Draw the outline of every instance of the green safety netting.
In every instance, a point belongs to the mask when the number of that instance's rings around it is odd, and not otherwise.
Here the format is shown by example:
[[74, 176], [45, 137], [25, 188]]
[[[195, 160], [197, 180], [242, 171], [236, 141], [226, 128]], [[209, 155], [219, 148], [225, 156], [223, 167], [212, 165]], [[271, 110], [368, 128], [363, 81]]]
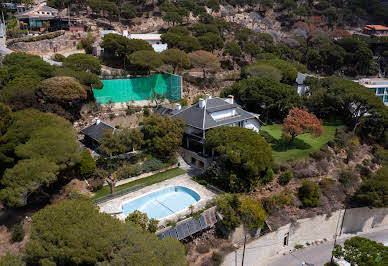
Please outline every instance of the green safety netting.
[[109, 102], [117, 103], [120, 102], [128, 102], [142, 100], [152, 100], [154, 94], [163, 95], [170, 100], [176, 101], [181, 99], [181, 77], [176, 75], [166, 74], [158, 74], [145, 77], [137, 78], [120, 79], [102, 80], [103, 85], [104, 83], [103, 89], [92, 89], [97, 103], [105, 104]]

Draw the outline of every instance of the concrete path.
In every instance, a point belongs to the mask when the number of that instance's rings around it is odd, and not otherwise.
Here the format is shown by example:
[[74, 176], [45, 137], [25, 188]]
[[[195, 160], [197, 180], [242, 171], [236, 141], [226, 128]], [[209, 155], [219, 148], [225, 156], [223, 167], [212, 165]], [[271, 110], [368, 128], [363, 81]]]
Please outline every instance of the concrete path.
[[2, 36], [2, 38], [0, 38], [0, 54], [6, 55], [7, 54], [12, 53], [12, 51], [6, 47], [6, 29], [5, 24], [0, 23], [0, 36]]
[[[296, 251], [291, 254], [269, 258], [261, 258], [255, 255], [255, 254], [260, 247], [256, 240], [252, 242], [248, 244], [247, 243], [245, 256], [244, 265], [249, 266], [253, 265], [258, 266], [298, 266], [305, 262], [317, 266], [321, 266], [330, 260], [333, 247], [334, 241], [330, 241], [314, 246], [304, 248]], [[369, 233], [364, 233], [358, 234], [358, 236], [364, 237], [388, 245], [388, 229], [381, 228], [383, 229]], [[234, 252], [227, 255], [222, 265], [229, 266], [235, 266], [237, 262], [237, 265], [241, 265], [242, 257], [242, 248], [237, 249], [237, 259]], [[343, 244], [345, 240], [357, 235], [354, 235], [344, 235], [336, 242], [339, 244]]]

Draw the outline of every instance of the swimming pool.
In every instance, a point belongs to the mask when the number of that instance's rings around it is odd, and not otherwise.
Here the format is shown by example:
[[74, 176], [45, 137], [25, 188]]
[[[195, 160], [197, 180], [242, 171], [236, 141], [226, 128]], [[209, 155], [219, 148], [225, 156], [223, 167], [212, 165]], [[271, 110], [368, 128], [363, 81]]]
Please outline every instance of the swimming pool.
[[147, 214], [148, 218], [161, 219], [175, 213], [183, 210], [196, 203], [200, 200], [200, 196], [194, 191], [188, 188], [180, 186], [173, 186], [146, 195], [139, 198], [123, 204], [122, 207], [123, 212], [126, 216], [136, 210], [140, 211]]

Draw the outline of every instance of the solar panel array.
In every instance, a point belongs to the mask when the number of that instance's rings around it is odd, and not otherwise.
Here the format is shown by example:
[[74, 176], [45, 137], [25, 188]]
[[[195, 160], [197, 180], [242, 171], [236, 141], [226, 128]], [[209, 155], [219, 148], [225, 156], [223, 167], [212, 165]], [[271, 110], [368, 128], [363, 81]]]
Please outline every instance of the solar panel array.
[[176, 239], [181, 240], [202, 230], [213, 226], [217, 221], [215, 213], [215, 206], [203, 212], [199, 218], [190, 218], [182, 221], [174, 227], [165, 229], [156, 233], [160, 239], [167, 237], [171, 237]]

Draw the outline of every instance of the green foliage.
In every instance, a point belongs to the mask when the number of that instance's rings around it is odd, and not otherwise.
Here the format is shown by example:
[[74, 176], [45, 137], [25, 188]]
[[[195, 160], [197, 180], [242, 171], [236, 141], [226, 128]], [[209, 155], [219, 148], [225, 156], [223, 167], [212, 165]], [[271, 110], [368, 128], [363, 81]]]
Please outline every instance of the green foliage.
[[141, 212], [137, 210], [135, 210], [135, 211], [129, 214], [125, 219], [126, 222], [131, 222], [138, 226], [144, 230], [146, 230], [148, 222], [148, 218], [147, 214]]
[[258, 56], [258, 55], [261, 51], [261, 49], [258, 45], [253, 42], [245, 42], [243, 46], [243, 51], [251, 56], [251, 59]]
[[65, 102], [70, 101], [75, 101], [73, 102], [85, 100], [87, 95], [84, 88], [78, 81], [71, 77], [52, 77], [41, 82], [40, 88], [44, 98], [47, 100], [54, 100], [58, 102], [65, 101]]
[[12, 255], [7, 253], [5, 256], [0, 256], [0, 266], [24, 266], [27, 264], [23, 261], [22, 256], [16, 255]]
[[70, 55], [64, 60], [63, 65], [64, 67], [68, 67], [74, 69], [74, 70], [90, 72], [96, 74], [100, 74], [101, 70], [101, 65], [99, 59], [93, 56], [94, 55], [87, 54], [77, 53], [79, 54], [74, 54]]
[[351, 170], [342, 170], [339, 174], [339, 182], [343, 183], [344, 185], [348, 185], [352, 184], [357, 181], [357, 178]]
[[213, 33], [209, 32], [197, 38], [203, 50], [209, 51], [213, 52], [212, 51], [223, 48], [224, 44], [223, 40], [220, 35]]
[[161, 66], [163, 62], [159, 54], [154, 51], [148, 50], [141, 50], [135, 52], [128, 56], [128, 58], [131, 64], [139, 67], [145, 70], [149, 73], [152, 70], [154, 70]]
[[170, 28], [167, 33], [162, 34], [161, 37], [162, 42], [167, 43], [169, 48], [177, 48], [186, 52], [190, 52], [201, 49], [201, 46], [196, 38], [192, 37], [189, 35], [189, 31], [185, 28], [180, 26], [176, 26]]
[[37, 264], [43, 261], [60, 265], [81, 264], [81, 265], [92, 264], [105, 261], [106, 264], [121, 265], [153, 265], [158, 263], [172, 265], [185, 265], [184, 248], [178, 241], [171, 239], [166, 241], [157, 239], [155, 235], [142, 231], [131, 223], [123, 223], [107, 214], [99, 212], [98, 208], [90, 201], [82, 198], [76, 198], [71, 200], [65, 200], [55, 205], [50, 205], [39, 211], [32, 217], [31, 238], [26, 247], [26, 259], [29, 264]]
[[144, 142], [143, 139], [143, 133], [136, 129], [125, 128], [118, 134], [114, 134], [112, 130], [107, 130], [103, 133], [103, 137], [100, 141], [100, 145], [99, 148], [104, 154], [109, 155], [115, 155], [121, 153], [125, 153], [136, 149], [140, 149]]
[[92, 156], [90, 154], [88, 150], [82, 150], [81, 155], [81, 159], [79, 167], [81, 176], [85, 177], [83, 178], [88, 178], [94, 175], [96, 171], [96, 163]]
[[242, 75], [251, 78], [267, 78], [280, 82], [282, 78], [282, 74], [280, 70], [270, 65], [264, 64], [256, 64], [243, 68], [242, 73]]
[[189, 57], [191, 61], [194, 66], [201, 67], [203, 72], [203, 78], [206, 78], [206, 71], [210, 71], [214, 72], [218, 70], [220, 67], [220, 62], [217, 57], [217, 56], [209, 52], [201, 50], [200, 50], [192, 52], [189, 56]]
[[262, 114], [263, 119], [268, 120], [268, 118], [275, 119], [281, 119], [287, 116], [288, 113], [291, 108], [300, 105], [300, 98], [295, 89], [288, 85], [277, 82], [268, 78], [249, 78], [236, 82], [230, 87], [225, 88], [222, 94], [224, 95], [234, 95], [237, 101], [242, 104], [245, 110], [257, 113]]
[[378, 243], [372, 240], [366, 238], [360, 237], [353, 237], [350, 239], [345, 240], [343, 247], [337, 244], [334, 249], [333, 254], [336, 258], [342, 258], [349, 263], [353, 265], [365, 266], [374, 265], [384, 265], [388, 256], [388, 247], [384, 246], [382, 243]]
[[302, 181], [302, 185], [299, 189], [298, 191], [298, 195], [302, 203], [303, 208], [304, 207], [317, 207], [319, 202], [320, 196], [320, 192], [318, 184], [308, 180], [304, 180], [306, 181]]
[[248, 230], [256, 230], [263, 227], [265, 221], [267, 217], [265, 211], [262, 206], [261, 203], [260, 199], [259, 199], [252, 197], [244, 197], [241, 201], [241, 206], [240, 204], [239, 210], [242, 222], [246, 226]]
[[26, 204], [27, 198], [31, 193], [39, 190], [57, 180], [57, 176], [58, 170], [65, 170], [74, 166], [79, 162], [79, 145], [75, 134], [70, 123], [64, 119], [52, 114], [46, 114], [32, 109], [28, 110], [19, 111], [13, 114], [14, 121], [8, 128], [6, 132], [0, 139], [0, 164], [3, 169], [7, 168], [1, 181], [2, 187], [0, 191], [0, 197], [8, 206], [22, 206]]
[[158, 158], [165, 162], [170, 160], [174, 157], [175, 153], [178, 149], [181, 144], [185, 126], [184, 122], [180, 119], [172, 119], [168, 117], [164, 117], [157, 115], [152, 115], [144, 119], [144, 137], [146, 141], [146, 144], [150, 152], [154, 153]]
[[87, 36], [87, 37], [81, 39], [77, 45], [77, 48], [80, 48], [85, 50], [85, 53], [90, 54], [92, 54], [93, 50], [93, 45], [96, 40], [96, 38], [90, 31]]
[[279, 177], [278, 179], [278, 183], [283, 186], [287, 185], [289, 182], [293, 177], [293, 175], [291, 171], [289, 170], [285, 170], [287, 171], [282, 172]]
[[23, 225], [22, 223], [17, 223], [12, 227], [11, 232], [11, 238], [13, 242], [21, 242], [24, 238], [25, 234], [24, 230]]
[[264, 176], [261, 180], [261, 181], [263, 184], [267, 184], [271, 182], [272, 181], [274, 177], [274, 173], [272, 169], [270, 167], [266, 172]]
[[354, 196], [354, 201], [360, 206], [367, 206], [380, 208], [381, 207], [388, 207], [388, 167], [383, 167], [378, 170], [375, 175], [368, 179], [364, 181], [360, 186], [356, 192]]
[[300, 249], [304, 247], [304, 246], [300, 244], [296, 244], [298, 245], [295, 245], [295, 249]]
[[293, 85], [297, 76], [298, 72], [293, 63], [288, 62], [280, 59], [273, 59], [269, 60], [262, 60], [257, 62], [257, 64], [265, 64], [270, 65], [280, 70], [281, 74], [282, 74], [282, 78], [281, 82], [291, 85]]
[[0, 102], [0, 138], [6, 132], [8, 128], [12, 123], [13, 122], [12, 111], [9, 106], [6, 105]]
[[64, 76], [68, 77], [72, 77], [78, 80], [82, 85], [94, 88], [95, 89], [102, 89], [103, 85], [99, 77], [95, 74], [90, 72], [80, 71], [75, 70], [68, 68], [64, 68], [60, 67], [62, 68], [57, 68], [54, 73], [54, 76], [58, 76], [60, 77]]
[[58, 62], [62, 62], [64, 61], [66, 57], [64, 55], [57, 53], [55, 53], [52, 58], [54, 61]]
[[188, 56], [185, 52], [175, 48], [174, 48], [161, 52], [161, 57], [164, 63], [170, 65], [174, 68], [174, 72], [172, 73], [177, 73], [177, 70], [190, 67], [190, 60]]
[[36, 91], [39, 86], [40, 77], [34, 74], [33, 76], [27, 75], [22, 75], [15, 78], [6, 84], [0, 92], [0, 101], [4, 102], [14, 109], [23, 109], [30, 106], [34, 104], [36, 99]]
[[140, 168], [142, 172], [150, 172], [158, 170], [163, 168], [163, 163], [159, 160], [155, 158], [150, 158], [152, 159], [147, 160], [142, 164]]
[[236, 57], [240, 57], [242, 53], [241, 47], [236, 43], [234, 42], [227, 42], [225, 45], [224, 49], [224, 53], [229, 55], [235, 58]]
[[129, 3], [126, 3], [121, 10], [121, 15], [126, 18], [129, 19], [135, 18], [138, 14], [138, 13], [134, 5]]
[[221, 265], [223, 261], [223, 258], [221, 254], [217, 252], [213, 252], [212, 255], [212, 260], [216, 266]]
[[[214, 200], [218, 213], [219, 212], [223, 215], [223, 219], [222, 222], [226, 229], [230, 232], [240, 225], [241, 222], [240, 217], [238, 214], [238, 210], [240, 203], [238, 197], [234, 195], [230, 194], [224, 194], [222, 195], [218, 195]], [[237, 202], [238, 204], [235, 203]]]
[[53, 75], [53, 67], [48, 63], [38, 56], [26, 54], [27, 53], [15, 52], [17, 53], [12, 53], [5, 56], [2, 62], [4, 66], [8, 67], [8, 72], [11, 78], [19, 77], [23, 75], [33, 75], [38, 76], [42, 79], [48, 78]]
[[217, 26], [214, 24], [209, 24], [197, 23], [193, 25], [193, 31], [196, 37], [204, 35], [207, 33], [212, 33], [219, 34], [219, 32]]
[[229, 191], [250, 191], [257, 185], [259, 178], [265, 175], [272, 163], [272, 159], [271, 148], [265, 140], [257, 133], [248, 129], [236, 127], [220, 127], [209, 130], [206, 137], [205, 144], [206, 149], [210, 152], [212, 149], [221, 156], [217, 159], [217, 164], [222, 170], [221, 176], [213, 177], [223, 188]]

